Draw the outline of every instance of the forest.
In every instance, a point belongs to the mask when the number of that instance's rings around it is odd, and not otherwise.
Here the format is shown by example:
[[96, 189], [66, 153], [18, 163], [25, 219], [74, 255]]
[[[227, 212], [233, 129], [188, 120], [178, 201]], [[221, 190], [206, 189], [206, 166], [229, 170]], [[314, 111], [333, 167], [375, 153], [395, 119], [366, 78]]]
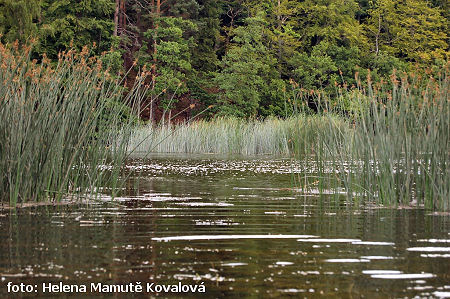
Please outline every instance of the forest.
[[[231, 116], [248, 119], [290, 115], [295, 108], [289, 95], [293, 87], [309, 92], [320, 89], [332, 99], [337, 98], [340, 88], [349, 89], [367, 83], [367, 79], [376, 81], [389, 79], [394, 69], [399, 72], [416, 72], [429, 75], [443, 67], [449, 59], [448, 35], [450, 22], [450, 2], [442, 0], [278, 0], [92, 0], [0, 0], [0, 31], [2, 44], [32, 45], [31, 59], [57, 61], [59, 53], [73, 49], [81, 52], [86, 45], [90, 56], [95, 56], [115, 74], [125, 75], [124, 88], [130, 90], [141, 71], [148, 74], [144, 84], [148, 87], [140, 112], [142, 120], [159, 121], [163, 115], [173, 119], [172, 110], [179, 120], [188, 119], [202, 111], [202, 117]], [[317, 111], [317, 103], [308, 98], [302, 107], [309, 111]]]
[[278, 298], [450, 298], [450, 39], [450, 0], [0, 0], [0, 240], [0, 298], [71, 296], [75, 297]]

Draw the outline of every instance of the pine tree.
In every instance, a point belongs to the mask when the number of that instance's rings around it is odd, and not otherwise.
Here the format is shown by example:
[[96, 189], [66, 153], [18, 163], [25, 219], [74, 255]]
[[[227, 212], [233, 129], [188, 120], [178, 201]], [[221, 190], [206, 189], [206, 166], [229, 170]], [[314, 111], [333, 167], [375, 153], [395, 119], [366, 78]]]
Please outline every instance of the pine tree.
[[0, 0], [0, 32], [3, 36], [2, 41], [11, 42], [17, 40], [22, 43], [27, 42], [30, 37], [37, 35], [37, 26], [39, 22], [41, 9], [39, 0]]
[[217, 53], [220, 36], [220, 19], [219, 19], [221, 11], [217, 0], [201, 0], [198, 1], [201, 8], [199, 13], [199, 17], [195, 20], [193, 20], [197, 26], [198, 30], [197, 34], [195, 35], [196, 47], [192, 47], [192, 62], [193, 66], [196, 71], [206, 73], [215, 71], [218, 65], [218, 60]]
[[237, 27], [234, 31], [231, 47], [223, 58], [221, 64], [221, 71], [215, 76], [215, 81], [222, 92], [219, 101], [219, 114], [226, 115], [231, 115], [241, 117], [255, 117], [260, 107], [260, 103], [266, 92], [268, 86], [272, 85], [272, 80], [279, 78], [279, 73], [273, 73], [276, 68], [276, 60], [270, 52], [265, 43], [265, 32], [267, 24], [262, 13], [254, 17], [246, 18], [246, 25]]
[[40, 45], [39, 50], [41, 53], [45, 52], [50, 57], [56, 57], [57, 53], [70, 47], [80, 48], [86, 45], [91, 46], [95, 43], [97, 47], [98, 54], [111, 48], [114, 29], [114, 10], [115, 12], [114, 0], [84, 0], [80, 1], [60, 0], [42, 0], [42, 20], [40, 28]]
[[145, 65], [154, 70], [153, 79], [152, 96], [154, 97], [159, 94], [164, 93], [166, 97], [161, 102], [163, 110], [169, 110], [173, 108], [174, 100], [176, 101], [178, 95], [182, 94], [188, 91], [185, 82], [188, 75], [192, 70], [190, 49], [196, 46], [192, 37], [186, 37], [185, 33], [189, 31], [195, 31], [196, 27], [195, 24], [180, 17], [161, 17], [155, 21], [159, 24], [153, 29], [148, 29], [144, 34], [145, 38], [153, 42], [151, 45], [156, 47], [154, 52], [148, 55], [148, 47], [144, 45], [138, 54], [141, 65]]

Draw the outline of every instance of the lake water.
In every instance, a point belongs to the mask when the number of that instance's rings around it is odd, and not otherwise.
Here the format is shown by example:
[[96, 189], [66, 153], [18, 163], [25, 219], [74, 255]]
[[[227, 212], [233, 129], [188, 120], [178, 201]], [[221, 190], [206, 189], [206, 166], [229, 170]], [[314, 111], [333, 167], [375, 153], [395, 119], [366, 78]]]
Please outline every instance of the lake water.
[[[244, 158], [224, 158], [211, 155], [195, 156], [165, 155], [130, 162], [128, 168], [140, 171], [140, 178], [130, 177], [121, 196], [111, 203], [106, 196], [103, 200], [87, 205], [48, 207], [0, 212], [0, 298], [12, 297], [7, 288], [8, 281], [16, 285], [22, 283], [36, 286], [36, 293], [15, 294], [25, 296], [57, 296], [70, 294], [41, 292], [43, 283], [86, 285], [99, 282], [112, 285], [141, 282], [144, 287], [148, 283], [163, 285], [185, 284], [205, 286], [206, 293], [201, 295], [208, 298], [225, 297], [283, 298], [288, 296], [299, 297], [394, 298], [419, 296], [450, 297], [450, 217], [414, 209], [387, 209], [373, 208], [357, 209], [346, 206], [344, 200], [312, 190], [305, 193], [296, 188], [295, 165], [291, 160], [266, 157]], [[86, 296], [120, 297], [181, 296], [180, 293], [155, 293], [127, 294], [89, 293], [89, 287], [86, 293], [71, 294], [77, 297]], [[199, 294], [183, 293], [187, 297], [198, 298]]]

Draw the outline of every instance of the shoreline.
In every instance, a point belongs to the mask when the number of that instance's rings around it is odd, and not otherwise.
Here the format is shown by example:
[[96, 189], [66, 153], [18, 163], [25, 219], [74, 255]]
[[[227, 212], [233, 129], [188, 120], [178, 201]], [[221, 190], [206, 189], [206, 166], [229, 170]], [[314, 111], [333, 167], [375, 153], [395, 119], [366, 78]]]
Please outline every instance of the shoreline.
[[12, 206], [8, 203], [1, 203], [0, 206], [0, 211], [8, 211], [17, 209], [21, 209], [37, 207], [46, 206], [57, 206], [72, 205], [81, 203], [83, 203], [79, 201], [69, 200], [68, 201], [64, 201], [56, 202], [51, 201], [45, 202], [46, 201], [38, 202], [31, 202], [19, 203], [15, 206]]

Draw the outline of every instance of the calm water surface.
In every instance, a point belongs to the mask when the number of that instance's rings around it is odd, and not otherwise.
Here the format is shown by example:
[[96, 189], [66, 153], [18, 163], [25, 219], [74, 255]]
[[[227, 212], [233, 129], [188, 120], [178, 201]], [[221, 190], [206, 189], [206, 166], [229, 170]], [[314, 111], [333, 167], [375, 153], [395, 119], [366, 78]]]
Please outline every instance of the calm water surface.
[[[141, 171], [141, 178], [132, 177], [120, 197], [113, 204], [107, 200], [87, 206], [43, 207], [14, 212], [0, 211], [0, 298], [12, 297], [5, 288], [8, 282], [34, 284], [62, 281], [66, 284], [89, 284], [94, 281], [113, 285], [134, 282], [165, 284], [197, 284], [204, 282], [207, 297], [252, 297], [256, 298], [313, 297], [359, 298], [450, 297], [450, 216], [434, 215], [424, 210], [374, 209], [351, 209], [340, 201], [314, 191], [303, 193], [295, 188], [295, 168], [289, 160], [269, 158], [219, 158], [212, 156], [178, 156], [155, 156], [151, 160], [130, 162], [129, 168]], [[128, 297], [132, 295], [88, 294], [83, 296]], [[167, 296], [167, 294], [143, 294], [133, 297]], [[65, 294], [64, 296], [80, 297], [84, 294]], [[36, 293], [42, 296], [51, 297], [47, 294]]]

